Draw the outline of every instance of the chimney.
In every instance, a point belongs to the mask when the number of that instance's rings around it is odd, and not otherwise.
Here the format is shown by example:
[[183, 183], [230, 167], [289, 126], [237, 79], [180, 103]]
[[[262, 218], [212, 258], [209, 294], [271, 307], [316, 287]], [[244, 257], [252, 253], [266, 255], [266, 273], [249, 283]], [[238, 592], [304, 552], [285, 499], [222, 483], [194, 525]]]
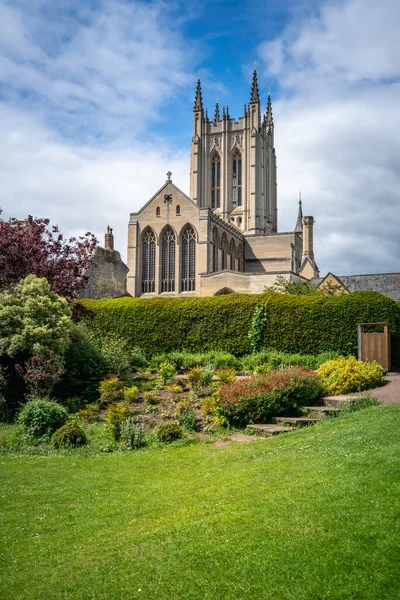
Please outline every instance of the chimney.
[[108, 224], [107, 229], [105, 236], [105, 249], [110, 250], [114, 250], [114, 237], [112, 227], [111, 229], [109, 225]]
[[303, 225], [303, 247], [302, 262], [307, 256], [314, 265], [313, 235], [314, 220], [313, 216], [304, 216], [302, 221]]

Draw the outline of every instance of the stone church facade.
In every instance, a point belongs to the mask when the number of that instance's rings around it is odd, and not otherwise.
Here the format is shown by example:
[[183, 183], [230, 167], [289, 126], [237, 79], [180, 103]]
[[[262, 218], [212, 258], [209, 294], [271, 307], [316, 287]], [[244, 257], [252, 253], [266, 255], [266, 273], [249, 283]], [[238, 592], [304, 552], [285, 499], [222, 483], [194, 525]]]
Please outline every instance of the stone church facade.
[[301, 201], [295, 231], [278, 233], [277, 181], [273, 115], [270, 95], [265, 114], [261, 111], [256, 71], [254, 71], [249, 105], [245, 105], [243, 116], [236, 120], [230, 117], [228, 108], [223, 108], [221, 113], [217, 102], [213, 119], [209, 118], [203, 106], [200, 79], [197, 84], [193, 116], [193, 132], [190, 161], [190, 198], [172, 182], [171, 173], [162, 187], [137, 213], [131, 213], [128, 229], [128, 263], [127, 292], [133, 296], [208, 296], [235, 292], [258, 293], [275, 282], [278, 274], [296, 280], [302, 278], [312, 279], [319, 276], [313, 249], [313, 216], [302, 216]]

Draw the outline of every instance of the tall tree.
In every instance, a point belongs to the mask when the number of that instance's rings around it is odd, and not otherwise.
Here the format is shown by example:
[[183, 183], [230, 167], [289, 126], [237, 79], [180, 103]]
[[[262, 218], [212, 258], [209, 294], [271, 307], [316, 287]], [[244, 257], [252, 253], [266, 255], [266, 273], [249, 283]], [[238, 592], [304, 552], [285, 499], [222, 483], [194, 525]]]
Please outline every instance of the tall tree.
[[89, 266], [97, 241], [94, 235], [89, 232], [78, 238], [73, 237], [66, 239], [60, 232], [58, 226], [50, 225], [49, 219], [29, 217], [22, 221], [12, 217], [8, 221], [2, 220], [0, 208], [0, 288], [6, 288], [20, 281], [30, 274], [34, 274], [47, 279], [53, 291], [68, 299], [76, 297], [77, 291], [82, 288], [85, 282], [82, 271]]

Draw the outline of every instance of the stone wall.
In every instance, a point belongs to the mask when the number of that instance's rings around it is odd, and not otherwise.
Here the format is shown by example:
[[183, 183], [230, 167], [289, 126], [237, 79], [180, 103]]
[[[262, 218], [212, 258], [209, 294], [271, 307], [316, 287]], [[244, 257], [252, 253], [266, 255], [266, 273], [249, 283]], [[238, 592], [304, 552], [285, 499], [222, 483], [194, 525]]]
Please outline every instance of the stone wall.
[[84, 275], [87, 279], [87, 283], [84, 288], [80, 291], [79, 298], [86, 298], [97, 299], [106, 298], [116, 298], [129, 295], [126, 288], [127, 274], [129, 270], [127, 266], [122, 260], [119, 252], [114, 250], [107, 249], [97, 246], [94, 252], [92, 261], [89, 267], [85, 270]]

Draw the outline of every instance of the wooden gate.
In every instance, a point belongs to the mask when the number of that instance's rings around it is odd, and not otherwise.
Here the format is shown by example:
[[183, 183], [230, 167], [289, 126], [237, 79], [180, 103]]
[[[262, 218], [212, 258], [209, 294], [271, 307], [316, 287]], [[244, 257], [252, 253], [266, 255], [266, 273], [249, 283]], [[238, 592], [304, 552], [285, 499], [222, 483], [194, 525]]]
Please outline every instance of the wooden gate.
[[386, 371], [390, 371], [391, 366], [390, 329], [389, 328], [389, 323], [385, 322], [378, 323], [366, 323], [358, 325], [358, 356], [359, 360], [377, 361]]

